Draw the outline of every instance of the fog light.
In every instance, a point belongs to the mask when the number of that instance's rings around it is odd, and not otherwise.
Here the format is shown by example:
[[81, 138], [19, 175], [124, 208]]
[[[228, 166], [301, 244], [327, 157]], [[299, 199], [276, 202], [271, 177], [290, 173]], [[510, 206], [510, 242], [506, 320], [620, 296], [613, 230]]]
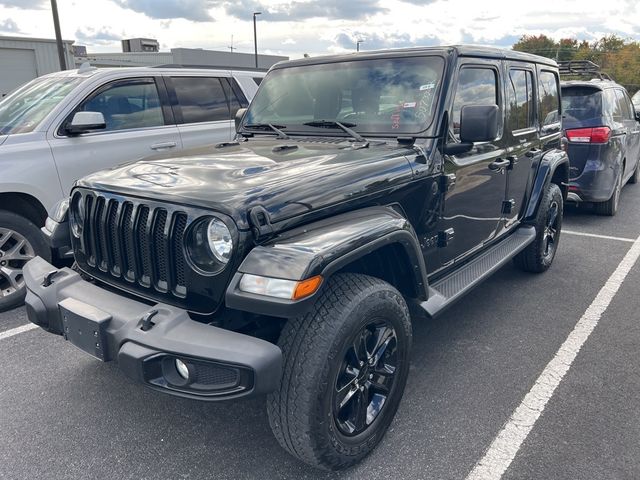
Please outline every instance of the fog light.
[[186, 363], [179, 359], [175, 359], [175, 366], [178, 373], [183, 379], [188, 380], [190, 375], [190, 372], [188, 367]]

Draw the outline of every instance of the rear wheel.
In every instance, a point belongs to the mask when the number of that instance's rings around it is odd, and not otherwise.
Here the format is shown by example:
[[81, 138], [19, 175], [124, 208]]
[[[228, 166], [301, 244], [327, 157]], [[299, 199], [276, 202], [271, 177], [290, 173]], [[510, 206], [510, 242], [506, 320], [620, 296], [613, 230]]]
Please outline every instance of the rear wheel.
[[617, 177], [616, 182], [613, 193], [610, 199], [604, 202], [600, 202], [595, 204], [595, 210], [598, 215], [609, 216], [614, 216], [617, 212], [619, 206], [620, 198], [622, 187], [622, 172], [625, 167], [621, 166]]
[[514, 263], [520, 268], [526, 271], [538, 273], [545, 271], [550, 267], [557, 251], [562, 226], [563, 214], [563, 197], [560, 188], [555, 183], [550, 183], [547, 188], [539, 207], [535, 225], [536, 233], [535, 240], [514, 258]]
[[278, 389], [267, 398], [270, 425], [280, 444], [293, 455], [313, 466], [331, 470], [346, 468], [358, 462], [374, 449], [385, 433], [395, 414], [403, 394], [409, 368], [409, 354], [411, 342], [411, 328], [408, 308], [401, 294], [388, 283], [372, 277], [356, 274], [340, 274], [333, 277], [311, 311], [302, 318], [291, 320], [286, 324], [279, 343], [284, 355], [283, 373]]
[[27, 261], [36, 256], [40, 256], [50, 262], [50, 250], [39, 228], [27, 219], [14, 213], [0, 210], [0, 312], [22, 304], [26, 293], [26, 288], [23, 276], [23, 268]]

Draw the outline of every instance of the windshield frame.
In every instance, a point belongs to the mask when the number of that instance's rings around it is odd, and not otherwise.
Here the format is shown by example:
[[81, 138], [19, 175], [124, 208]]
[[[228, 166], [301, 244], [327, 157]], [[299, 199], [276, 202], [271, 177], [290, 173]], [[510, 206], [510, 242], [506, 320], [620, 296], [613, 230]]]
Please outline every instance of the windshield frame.
[[[0, 100], [0, 115], [15, 115], [14, 119], [9, 117], [6, 124], [0, 124], [0, 135], [3, 136], [30, 133], [38, 130], [41, 125], [47, 120], [84, 81], [82, 77], [55, 75], [38, 77], [19, 87], [5, 97]], [[34, 95], [36, 97], [33, 104], [23, 108], [19, 104], [14, 112], [10, 113], [8, 111], [13, 105]], [[43, 100], [54, 94], [61, 97], [48, 106]], [[10, 120], [17, 120], [16, 123], [10, 123]], [[58, 90], [52, 91], [56, 86]], [[3, 112], [3, 108], [8, 110]]]
[[[403, 130], [395, 131], [391, 128], [385, 131], [370, 131], [362, 129], [357, 125], [351, 128], [360, 135], [372, 138], [396, 138], [400, 137], [423, 138], [433, 138], [437, 136], [437, 130], [439, 123], [439, 114], [443, 100], [444, 83], [447, 82], [449, 65], [447, 56], [441, 52], [426, 52], [423, 51], [389, 55], [371, 55], [360, 58], [354, 58], [348, 57], [308, 63], [287, 65], [276, 65], [264, 78], [243, 118], [238, 133], [250, 136], [264, 134], [273, 136], [272, 132], [247, 128], [246, 125], [255, 123], [254, 119], [249, 123], [251, 109], [255, 104], [255, 100], [268, 85], [270, 77], [276, 72], [296, 68], [303, 68], [346, 63], [386, 61], [421, 58], [427, 59], [436, 58], [441, 61], [441, 68], [438, 72], [437, 84], [434, 90], [434, 96], [428, 123], [420, 130], [409, 132]], [[283, 125], [280, 121], [273, 121], [283, 126], [284, 133], [293, 136], [317, 136], [321, 137], [334, 136], [352, 138], [338, 126], [332, 127], [313, 127], [302, 124]], [[338, 119], [340, 123], [349, 124], [349, 120]], [[323, 119], [321, 120], [335, 121], [336, 119]]]

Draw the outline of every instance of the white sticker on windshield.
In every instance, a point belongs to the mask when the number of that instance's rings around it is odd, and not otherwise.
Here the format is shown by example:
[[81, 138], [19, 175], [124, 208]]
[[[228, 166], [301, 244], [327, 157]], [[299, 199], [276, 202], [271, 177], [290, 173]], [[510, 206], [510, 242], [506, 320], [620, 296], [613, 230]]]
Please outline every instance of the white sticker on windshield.
[[415, 108], [416, 106], [416, 102], [405, 102], [407, 103], [403, 103], [403, 108], [407, 109], [408, 108]]
[[419, 90], [422, 91], [431, 89], [435, 88], [435, 83], [431, 83], [427, 84], [420, 86]]

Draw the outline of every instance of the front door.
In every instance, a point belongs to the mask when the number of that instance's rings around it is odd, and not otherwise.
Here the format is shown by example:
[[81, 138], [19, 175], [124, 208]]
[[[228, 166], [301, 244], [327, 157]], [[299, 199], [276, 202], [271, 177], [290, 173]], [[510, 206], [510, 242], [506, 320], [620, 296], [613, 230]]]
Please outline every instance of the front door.
[[[445, 266], [468, 255], [495, 237], [502, 218], [502, 203], [505, 197], [506, 177], [505, 159], [507, 155], [503, 133], [503, 125], [500, 125], [498, 138], [493, 141], [474, 144], [472, 150], [464, 154], [445, 156], [445, 174], [451, 178], [455, 177], [455, 185], [444, 194], [444, 209], [441, 219], [440, 235], [446, 242], [446, 246], [441, 245], [440, 252], [441, 265]], [[451, 141], [459, 141], [460, 114], [463, 105], [498, 105], [503, 119], [501, 83], [501, 68], [500, 61], [487, 61], [481, 62], [474, 60], [473, 63], [462, 64], [458, 73], [457, 85], [451, 111]]]
[[75, 180], [97, 171], [166, 151], [176, 151], [181, 149], [181, 141], [177, 126], [167, 117], [155, 79], [151, 78], [130, 78], [111, 82], [101, 87], [80, 103], [62, 124], [69, 122], [76, 111], [93, 111], [100, 112], [104, 115], [106, 126], [104, 130], [73, 136], [66, 135], [62, 126], [56, 124], [47, 136], [56, 164], [64, 192], [68, 194]]

